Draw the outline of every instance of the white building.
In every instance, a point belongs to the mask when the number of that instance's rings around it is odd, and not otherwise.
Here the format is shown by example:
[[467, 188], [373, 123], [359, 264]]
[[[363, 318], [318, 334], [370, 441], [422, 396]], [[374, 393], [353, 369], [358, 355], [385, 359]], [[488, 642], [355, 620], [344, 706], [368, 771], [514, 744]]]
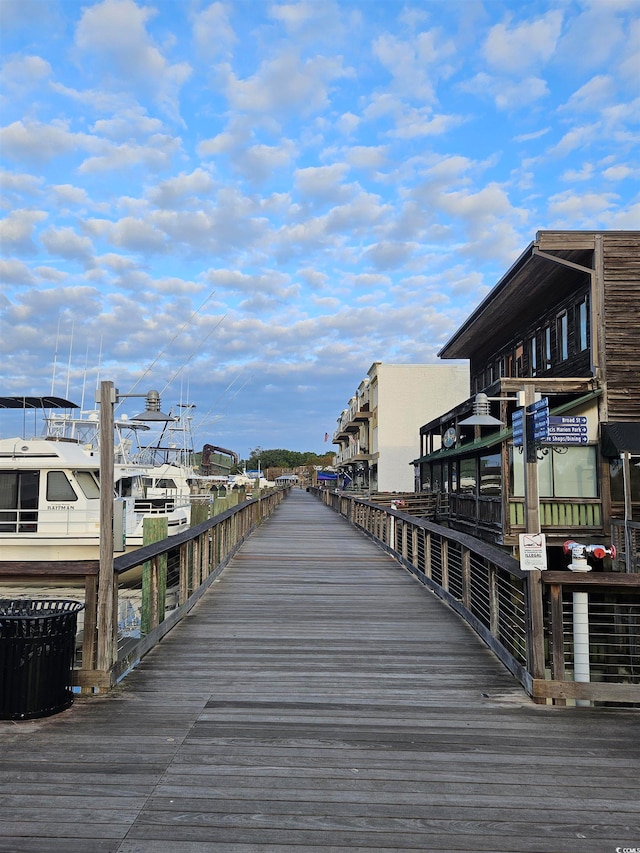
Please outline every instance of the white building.
[[339, 446], [334, 464], [340, 473], [342, 488], [368, 492], [410, 492], [414, 490], [414, 471], [412, 465], [419, 449], [419, 431], [422, 424], [442, 411], [450, 409], [468, 397], [469, 381], [469, 364], [387, 364], [375, 361], [337, 421], [338, 425], [333, 437], [333, 443]]

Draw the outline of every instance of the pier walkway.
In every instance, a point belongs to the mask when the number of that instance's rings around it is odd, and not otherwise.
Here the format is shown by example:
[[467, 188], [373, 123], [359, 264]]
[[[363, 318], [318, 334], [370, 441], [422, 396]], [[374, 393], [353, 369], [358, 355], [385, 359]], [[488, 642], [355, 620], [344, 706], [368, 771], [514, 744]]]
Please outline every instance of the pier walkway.
[[244, 545], [195, 608], [111, 694], [79, 698], [68, 711], [40, 721], [0, 724], [0, 852], [7, 853], [307, 853], [429, 851], [447, 853], [607, 853], [640, 847], [640, 714], [632, 709], [546, 707], [532, 704], [515, 681], [455, 613], [375, 545], [311, 495], [296, 489]]

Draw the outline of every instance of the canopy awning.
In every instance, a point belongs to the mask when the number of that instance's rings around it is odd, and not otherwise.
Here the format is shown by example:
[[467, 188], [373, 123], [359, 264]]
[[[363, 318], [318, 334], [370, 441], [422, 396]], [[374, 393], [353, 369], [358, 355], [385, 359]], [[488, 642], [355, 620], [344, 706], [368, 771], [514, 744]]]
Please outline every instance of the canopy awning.
[[604, 456], [611, 457], [617, 457], [626, 452], [635, 455], [640, 455], [640, 423], [636, 422], [608, 422], [601, 424], [602, 432], [602, 452]]
[[60, 397], [54, 396], [26, 396], [0, 396], [0, 409], [34, 409], [57, 408], [80, 408], [77, 404]]

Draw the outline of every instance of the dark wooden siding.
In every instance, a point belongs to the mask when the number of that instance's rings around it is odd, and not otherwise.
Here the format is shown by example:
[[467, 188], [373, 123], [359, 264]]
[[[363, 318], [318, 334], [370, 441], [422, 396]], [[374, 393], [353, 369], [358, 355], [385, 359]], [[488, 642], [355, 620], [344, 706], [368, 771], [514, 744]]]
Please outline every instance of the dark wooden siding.
[[[580, 352], [577, 341], [578, 329], [576, 317], [576, 306], [589, 294], [589, 281], [584, 274], [579, 286], [568, 295], [561, 299], [557, 298], [558, 289], [557, 283], [550, 289], [556, 293], [556, 298], [541, 315], [535, 312], [540, 306], [531, 306], [529, 322], [516, 328], [505, 329], [510, 335], [509, 339], [495, 339], [499, 347], [487, 357], [472, 357], [470, 367], [472, 388], [477, 392], [488, 386], [498, 377], [495, 373], [489, 375], [488, 368], [511, 353], [514, 360], [513, 370], [502, 375], [532, 377], [588, 377], [592, 375], [590, 350], [591, 342], [589, 334], [587, 340], [587, 349]], [[564, 311], [567, 315], [568, 349], [568, 359], [559, 360], [558, 350], [557, 319]], [[546, 326], [551, 329], [551, 341], [552, 361], [551, 365], [545, 365], [543, 347], [543, 337]], [[535, 333], [538, 343], [538, 362], [535, 374], [531, 361], [530, 340]], [[515, 354], [519, 343], [523, 343], [522, 369], [518, 372], [515, 366]], [[574, 284], [576, 278], [571, 274]]]
[[605, 235], [603, 243], [604, 265], [604, 311], [607, 394], [609, 419], [620, 421], [640, 421], [640, 233], [631, 231], [628, 236], [623, 234]]

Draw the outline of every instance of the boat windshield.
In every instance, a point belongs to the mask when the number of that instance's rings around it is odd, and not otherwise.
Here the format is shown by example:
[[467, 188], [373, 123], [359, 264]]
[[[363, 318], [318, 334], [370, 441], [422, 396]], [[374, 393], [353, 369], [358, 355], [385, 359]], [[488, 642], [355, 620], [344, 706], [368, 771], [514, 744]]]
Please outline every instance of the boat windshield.
[[91, 471], [74, 471], [74, 475], [84, 494], [87, 499], [96, 499], [100, 497], [100, 490], [98, 481]]

